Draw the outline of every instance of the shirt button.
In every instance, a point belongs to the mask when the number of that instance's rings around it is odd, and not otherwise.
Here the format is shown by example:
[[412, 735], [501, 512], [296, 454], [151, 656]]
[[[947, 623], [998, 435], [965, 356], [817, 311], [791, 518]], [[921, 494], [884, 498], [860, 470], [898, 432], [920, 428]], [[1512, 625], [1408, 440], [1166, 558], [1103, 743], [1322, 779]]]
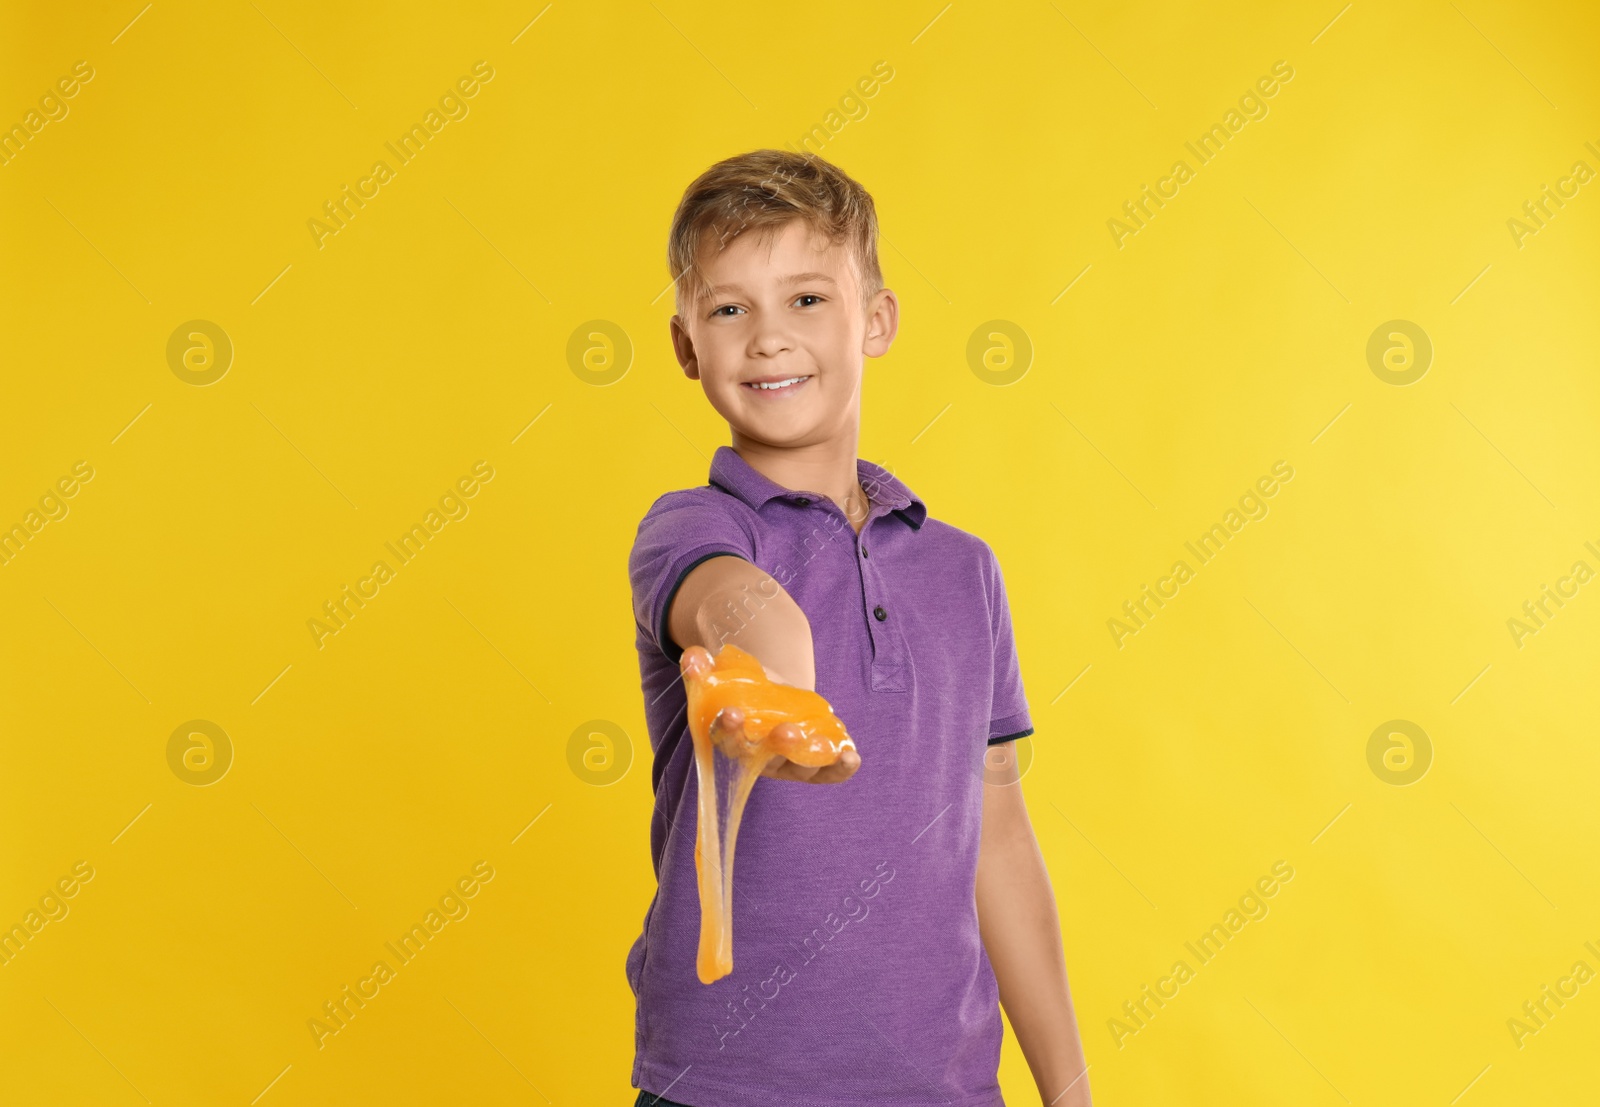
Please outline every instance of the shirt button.
[[868, 553], [866, 547], [862, 545], [861, 550], [861, 555], [863, 559], [868, 558]]
[[887, 617], [887, 613], [883, 606], [879, 605], [873, 609], [873, 613], [876, 619], [883, 622]]
[[805, 506], [809, 506], [811, 502], [809, 498], [801, 497], [793, 501], [798, 505], [803, 507]]

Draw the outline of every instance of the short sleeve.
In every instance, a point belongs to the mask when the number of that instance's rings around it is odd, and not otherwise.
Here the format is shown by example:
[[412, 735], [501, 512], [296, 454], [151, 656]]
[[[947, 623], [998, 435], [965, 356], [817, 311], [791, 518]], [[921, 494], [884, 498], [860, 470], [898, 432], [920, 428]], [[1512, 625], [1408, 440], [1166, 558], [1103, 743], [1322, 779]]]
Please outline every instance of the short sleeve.
[[998, 561], [990, 549], [988, 555], [989, 606], [993, 648], [993, 692], [988, 745], [1030, 736], [1034, 730], [1023, 686], [1005, 585]]
[[677, 664], [683, 652], [669, 637], [667, 619], [672, 601], [686, 576], [700, 563], [714, 556], [731, 555], [755, 563], [754, 538], [733, 509], [696, 499], [684, 493], [670, 493], [658, 499], [641, 522], [628, 560], [635, 617], [647, 640], [655, 644], [669, 661]]

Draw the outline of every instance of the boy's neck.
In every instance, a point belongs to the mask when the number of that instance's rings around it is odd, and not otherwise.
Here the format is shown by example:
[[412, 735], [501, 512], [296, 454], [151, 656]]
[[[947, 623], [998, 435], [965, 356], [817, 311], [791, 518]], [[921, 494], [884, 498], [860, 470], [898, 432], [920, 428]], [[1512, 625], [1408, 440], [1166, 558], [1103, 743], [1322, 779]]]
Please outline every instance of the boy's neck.
[[859, 481], [854, 443], [846, 440], [795, 448], [775, 448], [745, 438], [735, 430], [732, 436], [732, 449], [754, 470], [786, 489], [823, 493], [843, 511], [855, 531], [859, 533], [866, 519], [870, 504], [869, 498]]

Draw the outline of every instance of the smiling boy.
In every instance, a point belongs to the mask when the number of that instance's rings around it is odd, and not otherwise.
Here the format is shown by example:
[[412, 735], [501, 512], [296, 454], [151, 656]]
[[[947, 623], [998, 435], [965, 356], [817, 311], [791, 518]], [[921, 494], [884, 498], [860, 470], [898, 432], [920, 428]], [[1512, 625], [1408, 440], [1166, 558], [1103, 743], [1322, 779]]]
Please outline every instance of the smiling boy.
[[[730, 428], [731, 445], [717, 448], [706, 485], [659, 496], [641, 522], [629, 560], [642, 686], [654, 758], [651, 848], [658, 886], [625, 967], [637, 1003], [633, 1076], [639, 1103], [669, 1107], [935, 1107], [992, 1107], [1003, 1103], [997, 1080], [1004, 1005], [1045, 1105], [1082, 1107], [1090, 1102], [1085, 1062], [1069, 992], [1055, 901], [1022, 797], [1013, 742], [1032, 733], [1000, 565], [985, 542], [931, 516], [923, 501], [887, 469], [857, 457], [864, 357], [883, 357], [897, 334], [899, 304], [877, 266], [875, 205], [862, 186], [822, 159], [763, 149], [715, 164], [686, 189], [669, 233], [669, 264], [679, 292], [670, 334], [679, 363]], [[728, 641], [756, 656], [773, 679], [819, 692], [848, 727], [858, 750], [819, 770], [779, 760], [755, 786], [744, 815], [733, 885], [734, 971], [707, 986], [697, 980], [696, 781], [680, 665], [690, 645], [716, 651]]]

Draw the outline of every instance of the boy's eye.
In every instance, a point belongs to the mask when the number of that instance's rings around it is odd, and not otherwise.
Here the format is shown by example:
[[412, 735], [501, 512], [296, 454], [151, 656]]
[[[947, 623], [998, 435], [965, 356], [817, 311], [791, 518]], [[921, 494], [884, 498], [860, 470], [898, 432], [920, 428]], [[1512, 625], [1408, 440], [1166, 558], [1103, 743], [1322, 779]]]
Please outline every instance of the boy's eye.
[[[731, 317], [732, 313], [742, 312], [745, 310], [737, 305], [728, 304], [720, 306], [710, 313], [711, 317]], [[822, 296], [814, 294], [802, 294], [796, 297], [796, 305], [807, 307], [812, 306], [812, 303], [820, 303], [825, 300]]]

